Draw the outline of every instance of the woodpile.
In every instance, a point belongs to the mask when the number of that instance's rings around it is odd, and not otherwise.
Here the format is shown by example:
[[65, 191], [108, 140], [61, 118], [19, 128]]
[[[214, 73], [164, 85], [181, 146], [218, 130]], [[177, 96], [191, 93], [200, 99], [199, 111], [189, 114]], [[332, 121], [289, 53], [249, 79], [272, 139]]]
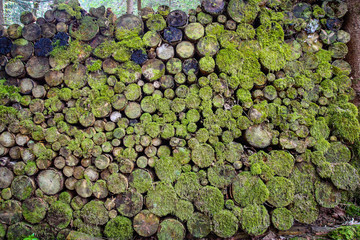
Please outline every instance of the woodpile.
[[142, 8], [140, 16], [128, 14], [117, 17], [103, 6], [84, 11], [75, 0], [64, 3], [56, 4], [41, 18], [36, 19], [31, 12], [22, 13], [20, 21], [23, 25], [13, 24], [0, 34], [0, 77], [5, 78], [0, 87], [0, 239], [21, 239], [33, 233], [40, 239], [131, 239], [135, 236], [146, 238], [156, 235], [158, 239], [227, 238], [234, 236], [265, 236], [267, 231], [287, 231], [296, 222], [310, 225], [318, 219], [320, 207], [333, 208], [351, 199], [359, 184], [360, 127], [357, 107], [350, 102], [355, 96], [350, 77], [351, 67], [344, 59], [348, 52], [349, 33], [341, 29], [348, 6], [341, 0], [307, 1], [273, 0], [203, 0], [201, 6], [186, 13], [161, 5], [156, 11], [148, 7]]

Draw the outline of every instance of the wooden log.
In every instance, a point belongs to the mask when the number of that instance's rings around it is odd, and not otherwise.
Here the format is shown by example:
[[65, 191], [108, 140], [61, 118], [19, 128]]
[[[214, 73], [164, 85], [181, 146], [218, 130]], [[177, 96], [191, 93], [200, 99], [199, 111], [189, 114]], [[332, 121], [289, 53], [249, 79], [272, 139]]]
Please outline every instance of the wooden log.
[[22, 33], [22, 27], [18, 24], [11, 24], [7, 29], [7, 33], [10, 38], [13, 39], [17, 39], [21, 37]]
[[159, 226], [160, 221], [159, 217], [147, 210], [143, 210], [134, 217], [133, 224], [134, 229], [140, 236], [145, 237], [149, 237], [155, 234]]
[[20, 77], [25, 74], [25, 67], [23, 63], [20, 59], [15, 59], [14, 61], [8, 62], [6, 66], [5, 67], [5, 71], [9, 76], [14, 77]]
[[64, 77], [65, 81], [64, 81], [67, 86], [72, 89], [84, 87], [86, 85], [87, 81], [86, 72], [86, 67], [84, 66], [85, 65], [79, 64], [76, 69], [73, 65], [69, 65], [65, 70]]
[[145, 78], [146, 79], [152, 82], [160, 78], [164, 75], [165, 71], [165, 64], [161, 61], [157, 59], [151, 59], [147, 61], [146, 61], [144, 65], [142, 67], [142, 73]]
[[168, 25], [168, 26], [180, 28], [185, 26], [187, 24], [188, 20], [187, 14], [184, 12], [180, 10], [174, 10], [169, 13], [166, 20]]
[[92, 16], [98, 18], [105, 17], [106, 11], [105, 6], [101, 5], [103, 6], [101, 6], [97, 8], [90, 8], [90, 10], [89, 11]]
[[183, 34], [181, 30], [177, 28], [171, 27], [167, 27], [169, 28], [165, 28], [163, 32], [163, 39], [167, 42], [171, 44], [174, 44], [180, 42], [182, 40]]
[[22, 148], [18, 146], [13, 146], [15, 147], [10, 148], [9, 153], [10, 158], [16, 160], [22, 159], [21, 158], [21, 154]]
[[49, 23], [51, 23], [55, 20], [54, 11], [52, 10], [47, 10], [44, 15], [45, 20]]
[[24, 39], [18, 39], [14, 41], [12, 46], [11, 49], [11, 56], [14, 58], [18, 56], [22, 56], [21, 60], [23, 61], [27, 61], [30, 58], [34, 51], [34, 45], [30, 42]]
[[107, 184], [105, 180], [97, 180], [93, 187], [93, 194], [96, 198], [101, 199], [105, 198], [109, 195], [108, 194]]
[[6, 167], [0, 167], [0, 188], [6, 188], [10, 186], [14, 178], [14, 175], [12, 171]]
[[35, 22], [36, 20], [35, 15], [34, 17], [33, 13], [29, 12], [23, 12], [20, 17], [20, 22], [25, 25]]
[[50, 67], [48, 58], [44, 57], [37, 57], [33, 56], [35, 57], [30, 58], [26, 65], [26, 70], [29, 76], [36, 79], [40, 79], [44, 77], [46, 73], [50, 70]]
[[201, 56], [207, 56], [205, 55], [213, 56], [220, 50], [220, 46], [216, 38], [212, 36], [205, 36], [199, 40], [196, 46], [197, 48], [197, 50]]
[[170, 11], [170, 7], [166, 5], [160, 5], [158, 8], [158, 13], [165, 17], [167, 17], [169, 15]]
[[251, 23], [254, 21], [257, 16], [260, 9], [258, 5], [253, 3], [241, 0], [231, 0], [228, 5], [227, 10], [228, 13], [231, 18], [238, 23]]
[[204, 26], [202, 24], [198, 23], [191, 23], [187, 25], [185, 29], [185, 36], [191, 41], [196, 41], [203, 37], [205, 32]]
[[5, 131], [6, 132], [1, 133], [0, 138], [0, 144], [5, 147], [9, 148], [14, 146], [16, 142], [15, 139], [15, 135], [9, 132]]
[[224, 11], [225, 5], [225, 1], [223, 0], [205, 0], [201, 2], [202, 7], [204, 10], [206, 12], [212, 15], [216, 15], [215, 16], [220, 14]]
[[45, 217], [46, 214], [49, 207], [47, 203], [41, 198], [29, 198], [24, 201], [22, 205], [23, 215], [26, 221], [30, 222], [32, 224], [40, 223]]
[[9, 200], [4, 202], [3, 203], [0, 207], [0, 219], [2, 223], [9, 224], [9, 225], [12, 224], [19, 222], [22, 220], [22, 211], [21, 204], [19, 201], [13, 200]]
[[23, 38], [29, 41], [34, 41], [40, 38], [41, 36], [41, 28], [38, 24], [34, 23], [32, 23], [25, 26], [24, 27], [22, 31], [22, 34]]
[[69, 32], [70, 36], [77, 39], [78, 40], [85, 41], [89, 41], [91, 40], [98, 34], [99, 30], [99, 26], [97, 22], [96, 23], [96, 19], [89, 16], [86, 16], [81, 19], [79, 23], [74, 24], [74, 23], [71, 24], [69, 28]]
[[158, 14], [153, 14], [155, 15], [151, 15], [146, 22], [146, 24], [147, 28], [151, 31], [155, 31], [159, 32], [163, 30], [166, 26], [166, 22], [162, 15]]
[[64, 180], [62, 174], [59, 172], [55, 170], [46, 170], [40, 172], [37, 178], [37, 181], [40, 188], [44, 193], [49, 195], [53, 195], [57, 193], [63, 189]]
[[115, 23], [116, 27], [115, 32], [116, 39], [121, 40], [125, 38], [126, 38], [129, 33], [133, 32], [136, 34], [141, 35], [143, 34], [144, 26], [143, 21], [138, 17], [134, 15], [130, 14], [125, 14], [118, 18]]
[[153, 48], [158, 46], [160, 44], [161, 40], [161, 36], [155, 31], [149, 31], [144, 34], [143, 39], [145, 46]]
[[143, 196], [138, 192], [134, 189], [130, 188], [125, 192], [118, 195], [117, 196], [115, 201], [116, 207], [116, 208], [121, 215], [128, 217], [133, 217], [140, 212], [143, 206]]
[[197, 74], [199, 70], [198, 61], [194, 58], [188, 58], [190, 59], [186, 59], [183, 63], [183, 72], [187, 75], [191, 74], [195, 74], [195, 75]]
[[63, 229], [67, 227], [70, 223], [72, 219], [72, 213], [73, 213], [71, 208], [68, 204], [61, 201], [56, 201], [51, 205], [49, 210], [47, 214], [47, 220], [49, 224], [50, 225], [59, 229]]
[[75, 187], [76, 193], [80, 196], [84, 198], [87, 198], [91, 196], [93, 192], [92, 191], [93, 185], [90, 181], [85, 179], [81, 179], [76, 182]]
[[46, 18], [40, 17], [36, 19], [36, 23], [40, 26], [41, 26], [47, 23], [48, 22], [44, 19]]
[[175, 52], [173, 46], [170, 45], [166, 43], [165, 43], [160, 46], [156, 48], [157, 57], [162, 60], [165, 61], [169, 60], [170, 58], [174, 57]]
[[179, 58], [183, 59], [187, 59], [193, 57], [195, 52], [195, 48], [194, 46], [191, 42], [187, 41], [181, 41], [176, 47], [176, 52]]
[[60, 22], [56, 24], [56, 28], [57, 32], [65, 32], [65, 34], [68, 30], [68, 26], [67, 24], [63, 22]]
[[185, 228], [182, 223], [177, 220], [173, 219], [169, 218], [171, 219], [166, 219], [160, 223], [159, 230], [157, 233], [157, 236], [159, 240], [164, 240], [168, 238], [170, 236], [174, 239], [185, 239], [186, 232]]
[[46, 38], [50, 38], [54, 37], [57, 31], [56, 26], [54, 24], [50, 23], [46, 23], [42, 25], [41, 26], [42, 37]]
[[23, 175], [15, 177], [11, 185], [11, 190], [13, 194], [14, 197], [19, 200], [24, 200], [30, 197], [34, 193], [35, 189], [35, 182], [30, 178], [26, 176]]

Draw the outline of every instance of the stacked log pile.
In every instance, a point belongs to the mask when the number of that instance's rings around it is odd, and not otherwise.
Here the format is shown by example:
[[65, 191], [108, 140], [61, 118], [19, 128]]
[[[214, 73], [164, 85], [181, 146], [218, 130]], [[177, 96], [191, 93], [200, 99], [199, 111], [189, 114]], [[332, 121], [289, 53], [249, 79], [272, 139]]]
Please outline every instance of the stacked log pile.
[[59, 3], [37, 20], [29, 11], [21, 15], [22, 25], [14, 24], [0, 32], [0, 76], [7, 80], [1, 81], [0, 132], [0, 238], [21, 239], [33, 233], [41, 239], [86, 239], [90, 234], [93, 238], [131, 239], [135, 236], [163, 239], [184, 239], [214, 236], [228, 238], [240, 233], [256, 236], [264, 235], [269, 228], [285, 231], [296, 222], [310, 224], [317, 220], [320, 208], [332, 208], [349, 199], [359, 185], [357, 158], [360, 147], [358, 109], [350, 102], [355, 96], [350, 77], [351, 67], [344, 59], [348, 51], [346, 44], [351, 34], [341, 29], [348, 5], [342, 0], [308, 1], [272, 0], [204, 0], [198, 8], [187, 13], [161, 5], [157, 10], [143, 8], [140, 16], [127, 14], [117, 17], [106, 7], [93, 8], [87, 13], [74, 1]]

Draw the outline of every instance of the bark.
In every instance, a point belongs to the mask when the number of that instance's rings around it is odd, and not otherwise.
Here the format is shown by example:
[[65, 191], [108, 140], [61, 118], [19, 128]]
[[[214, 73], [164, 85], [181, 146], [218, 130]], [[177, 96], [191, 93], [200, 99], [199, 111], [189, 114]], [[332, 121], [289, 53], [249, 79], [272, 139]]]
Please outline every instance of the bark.
[[359, 1], [355, 0], [347, 0], [348, 7], [349, 11], [345, 17], [345, 21], [344, 30], [351, 33], [351, 40], [347, 45], [351, 54], [347, 54], [346, 61], [348, 61], [352, 67], [352, 71], [351, 76], [353, 79], [353, 87], [357, 94], [357, 96], [354, 101], [355, 104], [358, 105], [360, 104], [360, 96], [359, 98], [360, 90], [360, 80], [359, 82], [360, 76], [360, 45], [358, 44], [360, 40], [360, 15], [358, 14], [360, 10], [360, 6]]
[[141, 0], [137, 0], [137, 6], [138, 12], [140, 12], [142, 8], [142, 4]]
[[4, 9], [3, 0], [0, 0], [0, 25], [1, 25], [5, 24], [4, 17]]
[[127, 14], [133, 14], [134, 4], [134, 0], [127, 0]]

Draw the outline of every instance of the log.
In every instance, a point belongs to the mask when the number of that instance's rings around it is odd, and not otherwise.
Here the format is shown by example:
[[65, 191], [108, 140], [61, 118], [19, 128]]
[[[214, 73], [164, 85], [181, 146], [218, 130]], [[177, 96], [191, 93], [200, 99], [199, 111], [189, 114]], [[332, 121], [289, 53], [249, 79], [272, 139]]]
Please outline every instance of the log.
[[169, 28], [165, 28], [163, 32], [163, 39], [167, 42], [171, 44], [174, 44], [180, 42], [182, 40], [183, 34], [181, 30], [177, 28], [171, 27], [167, 27]]
[[173, 10], [175, 11], [171, 11], [167, 16], [167, 19], [166, 19], [168, 26], [180, 28], [184, 27], [187, 23], [188, 22], [188, 18], [186, 13], [180, 10]]
[[13, 194], [13, 196], [19, 200], [24, 200], [30, 197], [34, 193], [35, 189], [35, 182], [30, 178], [26, 176], [22, 175], [14, 178], [13, 182], [11, 184], [11, 190]]
[[18, 56], [22, 56], [21, 60], [26, 61], [30, 58], [34, 51], [34, 46], [31, 42], [24, 39], [18, 39], [14, 41], [12, 46], [11, 49], [11, 56], [14, 58]]
[[31, 57], [27, 63], [26, 66], [26, 70], [29, 76], [33, 78], [38, 79], [44, 78], [45, 74], [49, 71], [50, 71], [50, 67], [48, 58], [42, 57]]
[[23, 12], [20, 17], [20, 22], [25, 25], [27, 25], [36, 21], [36, 19], [34, 15], [30, 12]]
[[203, 37], [205, 32], [205, 29], [202, 24], [198, 23], [191, 23], [187, 25], [185, 29], [185, 36], [191, 41], [196, 41]]
[[84, 16], [80, 21], [80, 23], [75, 24], [71, 24], [69, 28], [69, 32], [70, 36], [77, 39], [78, 40], [85, 41], [89, 41], [91, 40], [98, 34], [99, 30], [99, 26], [95, 19], [89, 16]]
[[63, 189], [64, 180], [62, 174], [59, 172], [55, 170], [46, 170], [40, 172], [37, 178], [37, 181], [40, 188], [44, 193], [49, 195], [53, 195], [57, 193]]
[[134, 229], [140, 236], [145, 237], [149, 237], [155, 234], [159, 226], [160, 221], [159, 217], [147, 210], [143, 210], [138, 214], [134, 217], [134, 219], [133, 223]]
[[6, 66], [5, 65], [5, 70], [8, 75], [12, 77], [20, 77], [24, 75], [25, 73], [25, 67], [23, 63], [20, 59], [17, 59], [11, 62], [8, 62]]
[[18, 24], [12, 24], [8, 27], [7, 32], [8, 36], [12, 39], [17, 39], [21, 37], [22, 35], [22, 27]]
[[224, 11], [225, 7], [225, 1], [223, 0], [205, 0], [201, 2], [201, 5], [205, 12], [206, 12], [212, 15], [216, 15], [215, 16], [220, 14]]
[[121, 214], [127, 217], [133, 217], [138, 214], [141, 210], [143, 206], [143, 196], [138, 192], [134, 189], [130, 189], [125, 192], [118, 195], [115, 200], [116, 208], [120, 214]]
[[166, 43], [165, 43], [160, 46], [156, 48], [156, 53], [158, 58], [164, 61], [166, 61], [173, 57], [174, 57], [175, 52], [173, 46], [170, 45]]
[[143, 35], [144, 25], [141, 19], [141, 18], [131, 14], [126, 14], [121, 16], [121, 17], [117, 19], [115, 24], [116, 26], [115, 33], [116, 39], [120, 40], [124, 39], [127, 35], [129, 33], [133, 32], [138, 35]]
[[14, 178], [14, 176], [13, 172], [9, 169], [5, 167], [0, 167], [0, 177], [1, 175], [0, 182], [0, 188], [6, 188], [10, 186]]
[[52, 10], [47, 10], [44, 14], [44, 16], [45, 20], [49, 23], [51, 23], [55, 20], [54, 11]]
[[176, 52], [179, 58], [183, 59], [187, 59], [193, 57], [195, 53], [195, 48], [194, 46], [191, 42], [187, 41], [181, 41], [176, 47]]
[[41, 26], [42, 37], [46, 38], [50, 38], [54, 37], [57, 31], [56, 25], [50, 23], [46, 23], [42, 25]]
[[22, 31], [22, 34], [23, 38], [29, 41], [34, 41], [40, 38], [41, 36], [41, 28], [38, 24], [34, 23], [32, 23], [25, 26], [24, 27]]
[[166, 22], [162, 15], [158, 14], [154, 14], [150, 16], [146, 22], [146, 25], [149, 30], [152, 31], [160, 32], [161, 31], [166, 27]]

